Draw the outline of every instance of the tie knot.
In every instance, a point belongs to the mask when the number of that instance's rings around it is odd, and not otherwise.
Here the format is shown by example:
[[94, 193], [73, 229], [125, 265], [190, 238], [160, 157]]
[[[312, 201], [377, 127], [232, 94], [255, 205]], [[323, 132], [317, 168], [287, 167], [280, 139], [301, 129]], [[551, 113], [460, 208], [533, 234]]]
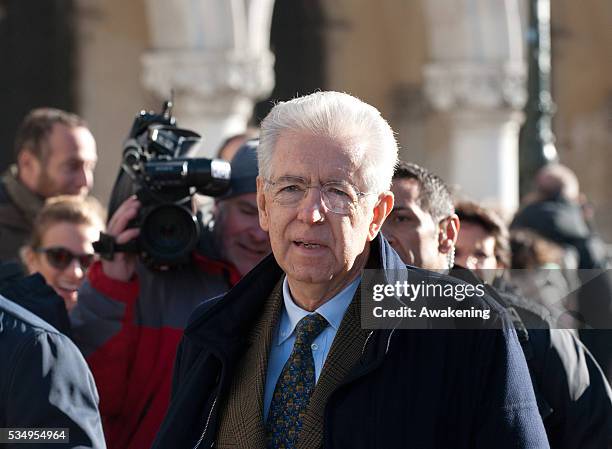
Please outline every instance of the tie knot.
[[322, 315], [315, 313], [306, 316], [299, 321], [296, 327], [296, 345], [310, 345], [315, 338], [327, 327], [328, 323], [326, 319]]

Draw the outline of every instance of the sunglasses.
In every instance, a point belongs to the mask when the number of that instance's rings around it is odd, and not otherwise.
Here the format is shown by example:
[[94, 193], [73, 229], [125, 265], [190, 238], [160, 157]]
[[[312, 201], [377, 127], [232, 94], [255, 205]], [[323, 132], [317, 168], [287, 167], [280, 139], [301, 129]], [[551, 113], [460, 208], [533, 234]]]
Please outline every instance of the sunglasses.
[[69, 250], [63, 247], [51, 247], [49, 248], [40, 248], [35, 251], [38, 253], [44, 253], [50, 265], [59, 270], [64, 270], [71, 264], [74, 259], [77, 259], [82, 269], [86, 270], [91, 266], [95, 259], [95, 254], [75, 254]]

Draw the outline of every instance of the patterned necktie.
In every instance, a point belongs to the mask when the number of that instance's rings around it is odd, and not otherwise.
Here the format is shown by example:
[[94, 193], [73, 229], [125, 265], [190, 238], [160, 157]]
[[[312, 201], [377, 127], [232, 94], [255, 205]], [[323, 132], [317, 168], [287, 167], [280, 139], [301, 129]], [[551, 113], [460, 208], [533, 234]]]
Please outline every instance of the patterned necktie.
[[266, 427], [267, 449], [291, 449], [295, 447], [309, 400], [315, 385], [315, 373], [314, 362], [311, 350], [311, 345], [315, 338], [326, 328], [328, 324], [325, 318], [318, 314], [311, 314], [301, 319], [296, 326], [296, 337], [293, 350], [282, 371], [276, 385], [270, 407]]

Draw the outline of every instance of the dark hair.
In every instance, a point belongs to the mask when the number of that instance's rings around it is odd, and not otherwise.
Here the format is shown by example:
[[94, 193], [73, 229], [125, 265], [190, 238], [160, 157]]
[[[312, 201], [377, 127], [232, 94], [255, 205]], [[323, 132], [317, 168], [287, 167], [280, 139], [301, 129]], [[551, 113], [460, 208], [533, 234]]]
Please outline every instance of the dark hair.
[[492, 210], [470, 201], [463, 201], [455, 204], [456, 213], [459, 217], [460, 223], [472, 223], [480, 226], [495, 239], [495, 250], [494, 252], [497, 262], [505, 267], [511, 267], [511, 255], [508, 228], [500, 217]]
[[51, 108], [38, 108], [29, 112], [22, 122], [16, 134], [14, 150], [17, 157], [25, 148], [40, 160], [45, 160], [47, 149], [46, 141], [54, 125], [58, 123], [72, 128], [79, 127], [87, 127], [86, 123], [83, 119], [76, 115], [59, 109]]
[[451, 194], [449, 189], [442, 179], [417, 164], [399, 161], [395, 169], [393, 180], [402, 179], [415, 179], [419, 184], [420, 192], [416, 202], [422, 209], [431, 215], [433, 220], [437, 223], [444, 218], [448, 217], [454, 213], [454, 208]]

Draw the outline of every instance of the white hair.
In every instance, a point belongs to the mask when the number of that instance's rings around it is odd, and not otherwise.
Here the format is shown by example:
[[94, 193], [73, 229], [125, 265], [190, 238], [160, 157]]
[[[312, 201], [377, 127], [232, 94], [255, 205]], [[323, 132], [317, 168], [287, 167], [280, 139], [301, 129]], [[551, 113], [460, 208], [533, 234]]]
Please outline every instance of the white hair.
[[379, 193], [390, 189], [393, 173], [398, 157], [398, 146], [392, 129], [376, 108], [346, 93], [329, 91], [315, 93], [276, 104], [261, 124], [260, 143], [257, 151], [259, 171], [262, 177], [270, 178], [272, 161], [277, 141], [283, 132], [297, 132], [326, 137], [363, 149], [365, 183], [369, 192]]

